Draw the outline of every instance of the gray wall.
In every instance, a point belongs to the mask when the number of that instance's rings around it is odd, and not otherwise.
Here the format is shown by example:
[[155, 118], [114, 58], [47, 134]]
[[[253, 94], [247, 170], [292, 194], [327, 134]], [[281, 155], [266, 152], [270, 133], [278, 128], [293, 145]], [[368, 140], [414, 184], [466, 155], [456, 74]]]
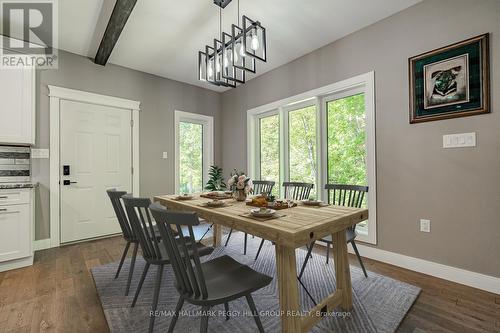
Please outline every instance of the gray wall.
[[[215, 163], [221, 163], [221, 116], [221, 97], [218, 93], [190, 85], [109, 64], [105, 67], [97, 66], [89, 59], [73, 54], [59, 51], [59, 70], [40, 71], [37, 76], [37, 120], [36, 147], [49, 149], [49, 102], [47, 85], [53, 85], [135, 100], [141, 101], [140, 122], [140, 195], [149, 196], [164, 193], [172, 193], [174, 189], [174, 109], [214, 116], [215, 144]], [[36, 192], [36, 222], [35, 233], [36, 239], [44, 239], [50, 237], [49, 194], [49, 159], [33, 161], [33, 179], [41, 183]], [[162, 159], [162, 151], [167, 151], [169, 156], [167, 160]]]
[[[500, 204], [500, 96], [498, 90], [500, 86], [500, 2], [495, 0], [428, 0], [337, 41], [257, 78], [238, 88], [223, 93], [222, 152], [224, 169], [246, 168], [246, 110], [261, 105], [374, 70], [376, 74], [376, 112], [378, 223], [378, 248], [490, 275], [500, 277], [500, 264], [498, 258], [500, 251], [500, 218], [496, 209]], [[492, 114], [411, 125], [408, 121], [408, 58], [486, 32], [491, 32], [491, 68]], [[442, 134], [477, 131], [478, 146], [474, 149], [442, 149]], [[432, 219], [432, 230], [431, 234], [419, 232], [419, 218]]]

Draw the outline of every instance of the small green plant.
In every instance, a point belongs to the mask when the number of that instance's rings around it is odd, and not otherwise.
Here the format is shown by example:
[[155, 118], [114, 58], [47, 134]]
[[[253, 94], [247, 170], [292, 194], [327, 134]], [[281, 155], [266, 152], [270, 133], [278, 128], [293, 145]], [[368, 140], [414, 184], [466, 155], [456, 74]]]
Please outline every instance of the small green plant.
[[226, 185], [223, 179], [223, 169], [215, 165], [214, 165], [210, 167], [209, 174], [209, 179], [206, 184], [205, 189], [211, 191], [219, 191], [224, 190], [226, 189]]

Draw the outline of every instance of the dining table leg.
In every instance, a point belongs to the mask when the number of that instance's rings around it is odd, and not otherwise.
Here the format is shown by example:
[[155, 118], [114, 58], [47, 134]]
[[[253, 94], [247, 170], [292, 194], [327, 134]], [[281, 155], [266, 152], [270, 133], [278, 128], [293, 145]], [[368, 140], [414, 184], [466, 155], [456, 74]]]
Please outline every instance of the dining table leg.
[[222, 227], [220, 224], [214, 223], [213, 226], [213, 247], [218, 247], [221, 245], [222, 233]]
[[349, 311], [352, 307], [352, 289], [347, 247], [346, 236], [346, 232], [347, 231], [343, 230], [332, 235], [332, 239], [334, 240], [334, 260], [336, 280], [336, 289], [341, 291], [342, 299], [341, 306], [344, 311]]
[[281, 314], [282, 332], [293, 333], [301, 332], [301, 324], [300, 309], [296, 263], [295, 249], [281, 245], [276, 244], [275, 248], [276, 254], [277, 275], [279, 290], [279, 297]]

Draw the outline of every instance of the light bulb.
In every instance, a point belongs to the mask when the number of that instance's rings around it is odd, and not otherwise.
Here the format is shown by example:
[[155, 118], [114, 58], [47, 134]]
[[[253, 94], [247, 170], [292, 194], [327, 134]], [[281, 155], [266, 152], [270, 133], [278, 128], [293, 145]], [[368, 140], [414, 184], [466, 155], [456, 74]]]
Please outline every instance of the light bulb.
[[216, 67], [216, 71], [218, 74], [221, 70], [221, 65], [219, 59], [216, 63], [215, 69]]
[[251, 49], [255, 51], [256, 50], [258, 49], [260, 45], [259, 44], [259, 40], [257, 35], [255, 32], [252, 34], [251, 41]]
[[229, 61], [227, 52], [228, 51], [224, 52], [223, 63], [225, 68], [227, 68], [229, 64]]
[[239, 52], [240, 56], [245, 57], [245, 49], [242, 43], [240, 43], [240, 45]]
[[234, 55], [234, 62], [237, 63], [238, 63], [239, 59], [237, 49], [236, 47], [233, 51]]
[[210, 62], [207, 69], [207, 75], [210, 77], [212, 77], [213, 73], [213, 69], [212, 62]]

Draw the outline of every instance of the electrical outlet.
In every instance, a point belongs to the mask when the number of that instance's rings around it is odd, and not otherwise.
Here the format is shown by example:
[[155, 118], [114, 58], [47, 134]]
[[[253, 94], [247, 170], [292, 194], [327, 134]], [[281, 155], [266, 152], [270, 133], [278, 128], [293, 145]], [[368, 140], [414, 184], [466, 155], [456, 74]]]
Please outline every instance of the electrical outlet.
[[430, 232], [431, 225], [431, 221], [427, 219], [420, 219], [420, 231], [423, 232]]
[[163, 152], [162, 154], [162, 158], [165, 159], [169, 158], [168, 157], [168, 152]]

